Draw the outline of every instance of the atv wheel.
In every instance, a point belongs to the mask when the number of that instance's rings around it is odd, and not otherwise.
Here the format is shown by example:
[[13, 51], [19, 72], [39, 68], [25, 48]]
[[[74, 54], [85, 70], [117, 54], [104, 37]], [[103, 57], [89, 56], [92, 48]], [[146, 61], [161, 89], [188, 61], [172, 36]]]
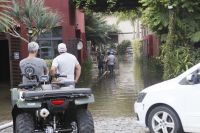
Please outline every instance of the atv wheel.
[[76, 116], [78, 128], [78, 133], [94, 133], [94, 125], [92, 116], [90, 112], [86, 109], [81, 109], [77, 111], [77, 115]]
[[15, 133], [33, 133], [34, 131], [34, 123], [33, 118], [30, 114], [26, 113], [22, 113], [22, 114], [17, 115], [16, 120], [15, 124], [16, 122], [15, 131], [16, 129]]

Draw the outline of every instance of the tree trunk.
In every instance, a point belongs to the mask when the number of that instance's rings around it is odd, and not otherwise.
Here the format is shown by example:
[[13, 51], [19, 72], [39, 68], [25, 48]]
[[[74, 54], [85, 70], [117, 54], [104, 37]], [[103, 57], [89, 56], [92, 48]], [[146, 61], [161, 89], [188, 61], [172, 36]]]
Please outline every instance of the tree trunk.
[[169, 12], [169, 21], [168, 30], [167, 43], [166, 41], [167, 45], [174, 46], [176, 42], [175, 35], [175, 25], [176, 25], [175, 21], [176, 17], [176, 13], [174, 9], [171, 9]]

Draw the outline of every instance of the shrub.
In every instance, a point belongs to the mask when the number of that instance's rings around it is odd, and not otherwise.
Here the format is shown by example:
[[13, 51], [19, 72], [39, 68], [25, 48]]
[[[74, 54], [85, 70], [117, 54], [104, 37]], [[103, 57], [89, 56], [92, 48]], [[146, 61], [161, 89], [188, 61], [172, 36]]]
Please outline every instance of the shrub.
[[82, 75], [89, 73], [92, 68], [92, 63], [93, 65], [92, 60], [89, 56], [81, 65], [82, 67], [82, 71], [81, 69], [82, 73], [81, 71]]
[[142, 50], [142, 43], [140, 39], [135, 39], [132, 44], [133, 49], [134, 51], [134, 55], [136, 59], [141, 60]]
[[165, 45], [162, 46], [162, 49], [161, 60], [163, 64], [164, 68], [164, 72], [163, 77], [165, 80], [168, 79], [173, 78], [177, 76], [195, 64], [199, 61], [200, 57], [198, 53], [200, 52], [200, 50], [192, 48], [193, 47], [185, 46], [170, 46], [165, 44]]
[[126, 50], [127, 47], [131, 46], [131, 41], [127, 40], [125, 40], [121, 42], [122, 43], [117, 46], [117, 50], [118, 54], [123, 55], [125, 54]]

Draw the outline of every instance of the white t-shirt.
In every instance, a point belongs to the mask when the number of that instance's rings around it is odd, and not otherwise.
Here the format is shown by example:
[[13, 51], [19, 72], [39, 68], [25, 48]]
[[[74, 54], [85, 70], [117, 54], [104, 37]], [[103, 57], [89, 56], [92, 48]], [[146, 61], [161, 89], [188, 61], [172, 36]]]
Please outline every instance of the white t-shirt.
[[67, 53], [63, 53], [59, 55], [55, 58], [54, 59], [52, 63], [52, 67], [53, 66], [57, 68], [57, 73], [61, 75], [65, 75], [68, 77], [66, 78], [59, 78], [59, 80], [64, 81], [74, 81], [75, 66], [79, 64], [78, 60], [77, 59], [74, 55]]
[[110, 55], [107, 57], [108, 65], [114, 65], [115, 63], [115, 56], [111, 54], [112, 55]]

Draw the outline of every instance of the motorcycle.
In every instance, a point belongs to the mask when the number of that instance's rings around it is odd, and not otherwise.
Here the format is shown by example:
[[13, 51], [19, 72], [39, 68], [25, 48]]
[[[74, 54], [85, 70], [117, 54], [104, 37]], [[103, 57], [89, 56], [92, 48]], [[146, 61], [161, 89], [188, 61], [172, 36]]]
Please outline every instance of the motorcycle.
[[[11, 91], [12, 110], [13, 126], [13, 132], [16, 133], [75, 133], [94, 133], [94, 125], [92, 116], [88, 108], [88, 104], [94, 102], [94, 96], [90, 88], [74, 88], [74, 86], [69, 83], [51, 82], [49, 76], [42, 76], [38, 78], [36, 75], [26, 75], [27, 78], [31, 79], [36, 76], [37, 82], [26, 84], [19, 84], [17, 88], [12, 88]], [[62, 77], [66, 77], [58, 74], [53, 76], [57, 77], [55, 78]]]

